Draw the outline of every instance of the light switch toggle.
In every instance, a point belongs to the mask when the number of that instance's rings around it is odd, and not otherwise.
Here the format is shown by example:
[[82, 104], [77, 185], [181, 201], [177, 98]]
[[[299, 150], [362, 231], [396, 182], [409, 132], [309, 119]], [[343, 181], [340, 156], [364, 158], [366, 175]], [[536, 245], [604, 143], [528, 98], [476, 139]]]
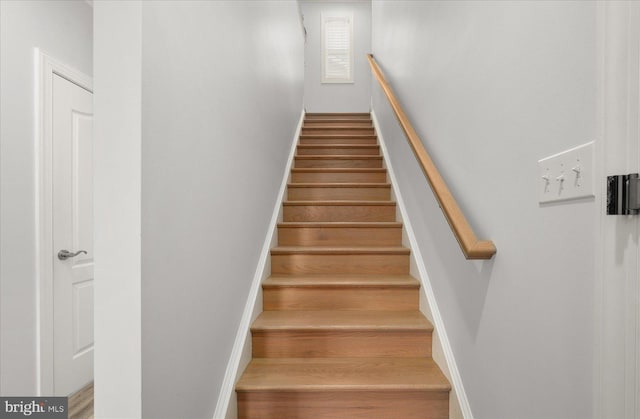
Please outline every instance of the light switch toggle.
[[559, 176], [556, 177], [556, 181], [559, 182], [558, 195], [561, 195], [564, 189], [564, 186], [565, 176], [563, 171]]
[[579, 187], [580, 186], [581, 186], [580, 182], [581, 176], [581, 168], [579, 164], [572, 168], [572, 171], [576, 174], [575, 179], [575, 186]]
[[549, 189], [550, 183], [550, 178], [547, 172], [546, 174], [545, 174], [541, 176], [542, 178], [545, 182], [544, 189], [546, 193]]

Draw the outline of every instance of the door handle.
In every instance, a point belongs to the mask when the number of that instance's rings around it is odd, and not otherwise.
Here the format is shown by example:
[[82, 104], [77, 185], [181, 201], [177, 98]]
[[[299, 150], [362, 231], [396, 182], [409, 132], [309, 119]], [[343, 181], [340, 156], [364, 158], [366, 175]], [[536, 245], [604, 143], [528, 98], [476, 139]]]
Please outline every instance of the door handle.
[[81, 253], [87, 254], [87, 252], [83, 250], [80, 250], [74, 253], [64, 249], [58, 252], [58, 259], [63, 261], [73, 257], [77, 256]]

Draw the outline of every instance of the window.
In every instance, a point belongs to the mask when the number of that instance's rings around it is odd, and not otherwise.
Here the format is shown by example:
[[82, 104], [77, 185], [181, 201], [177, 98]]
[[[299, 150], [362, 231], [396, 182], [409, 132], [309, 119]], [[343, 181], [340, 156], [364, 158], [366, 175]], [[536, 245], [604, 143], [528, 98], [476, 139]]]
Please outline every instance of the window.
[[322, 83], [354, 83], [353, 70], [353, 13], [333, 14], [327, 14], [323, 13], [321, 17], [322, 21], [322, 41], [321, 45], [322, 55]]

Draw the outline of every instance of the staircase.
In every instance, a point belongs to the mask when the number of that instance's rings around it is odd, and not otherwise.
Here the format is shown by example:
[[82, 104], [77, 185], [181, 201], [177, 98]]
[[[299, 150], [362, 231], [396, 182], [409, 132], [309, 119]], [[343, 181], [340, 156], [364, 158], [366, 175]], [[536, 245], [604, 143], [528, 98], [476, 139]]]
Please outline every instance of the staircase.
[[252, 325], [252, 359], [236, 386], [239, 419], [286, 418], [400, 418], [448, 418], [450, 384], [431, 358], [432, 326], [419, 310], [419, 282], [409, 275], [410, 250], [402, 246], [402, 224], [396, 221], [396, 211], [373, 126], [369, 114], [306, 114], [288, 187], [288, 198], [283, 204], [283, 222], [278, 225], [278, 246], [271, 250], [271, 275], [263, 284], [263, 311]]

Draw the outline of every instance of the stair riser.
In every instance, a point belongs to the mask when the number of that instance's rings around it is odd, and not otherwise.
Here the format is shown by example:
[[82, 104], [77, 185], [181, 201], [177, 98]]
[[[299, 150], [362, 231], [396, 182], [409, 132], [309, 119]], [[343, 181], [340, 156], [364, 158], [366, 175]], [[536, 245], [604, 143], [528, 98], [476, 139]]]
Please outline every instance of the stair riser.
[[329, 158], [323, 159], [305, 159], [295, 158], [295, 168], [382, 168], [382, 159], [375, 158], [359, 159], [333, 159]]
[[293, 171], [291, 178], [292, 183], [356, 183], [383, 183], [387, 182], [387, 177], [386, 172], [355, 173], [353, 172], [297, 172]]
[[409, 255], [401, 254], [372, 254], [350, 255], [332, 254], [328, 255], [322, 254], [276, 254], [271, 256], [272, 274], [396, 274], [409, 274]]
[[431, 356], [431, 333], [426, 331], [362, 331], [314, 331], [308, 332], [290, 331], [280, 331], [274, 332], [252, 331], [252, 339], [253, 357], [264, 358], [311, 358], [328, 357], [332, 358], [347, 357], [426, 357]]
[[305, 121], [316, 120], [338, 119], [342, 120], [347, 119], [372, 120], [370, 114], [360, 113], [329, 113], [323, 114], [313, 113], [309, 113], [305, 115]]
[[319, 138], [315, 137], [301, 137], [299, 144], [302, 145], [326, 145], [339, 144], [362, 145], [376, 145], [378, 140], [374, 137], [369, 137], [361, 138], [344, 136], [346, 137]]
[[329, 289], [325, 288], [301, 287], [280, 287], [263, 289], [263, 310], [387, 310], [392, 311], [415, 310], [419, 309], [419, 293], [418, 288], [379, 288], [345, 287]]
[[325, 128], [321, 127], [311, 128], [304, 128], [304, 126], [301, 130], [301, 135], [331, 135], [335, 134], [340, 135], [374, 135], [375, 133], [374, 128]]
[[306, 120], [303, 124], [303, 128], [320, 128], [324, 127], [329, 126], [333, 128], [373, 128], [372, 122], [365, 120], [343, 119], [345, 120], [334, 119], [320, 120]]
[[346, 222], [385, 221], [396, 221], [396, 207], [386, 205], [376, 206], [370, 205], [362, 206], [352, 205], [334, 206], [296, 205], [294, 206], [284, 206], [283, 211], [283, 217], [285, 222], [302, 222], [306, 221], [313, 222], [323, 222], [325, 221]]
[[364, 186], [358, 187], [306, 187], [288, 186], [288, 200], [314, 201], [319, 200], [361, 200], [386, 201], [390, 201], [390, 187], [368, 187]]
[[278, 243], [282, 246], [400, 246], [402, 243], [402, 227], [386, 227], [382, 228], [370, 227], [361, 227], [357, 228], [349, 227], [278, 227]]
[[297, 155], [380, 155], [380, 151], [378, 146], [368, 147], [320, 147], [314, 147], [308, 148], [300, 145], [297, 149]]
[[238, 419], [302, 418], [311, 419], [334, 419], [339, 418], [362, 419], [384, 419], [391, 418], [414, 419], [442, 419], [449, 418], [449, 394], [445, 391], [304, 391], [297, 392], [282, 391], [266, 392], [238, 392], [237, 396], [238, 404]]

